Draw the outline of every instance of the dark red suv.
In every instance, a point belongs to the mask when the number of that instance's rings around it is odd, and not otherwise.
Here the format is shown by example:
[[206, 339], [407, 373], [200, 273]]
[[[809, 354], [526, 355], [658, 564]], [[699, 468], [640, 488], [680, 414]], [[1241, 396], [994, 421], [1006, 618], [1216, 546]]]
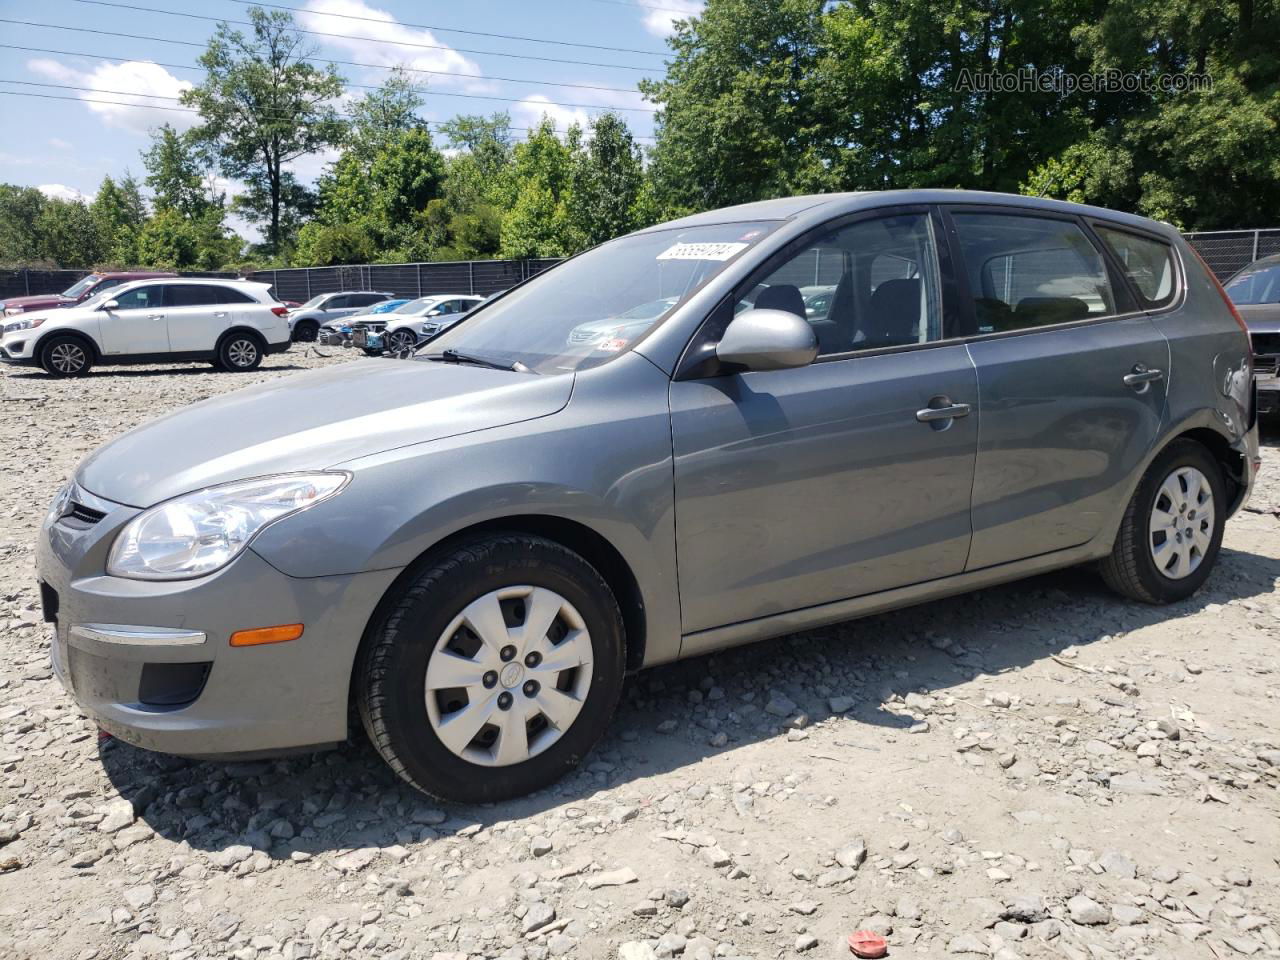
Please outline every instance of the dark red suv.
[[7, 298], [0, 305], [0, 309], [5, 317], [27, 312], [62, 307], [80, 303], [107, 288], [129, 281], [142, 279], [176, 277], [176, 272], [134, 271], [130, 272], [114, 272], [92, 273], [84, 277], [60, 294], [46, 294]]

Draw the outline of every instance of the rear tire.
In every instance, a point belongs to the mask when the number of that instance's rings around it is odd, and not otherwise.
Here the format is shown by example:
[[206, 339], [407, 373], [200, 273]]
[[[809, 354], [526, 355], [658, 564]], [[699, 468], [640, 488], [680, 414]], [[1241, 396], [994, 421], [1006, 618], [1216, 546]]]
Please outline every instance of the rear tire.
[[219, 344], [217, 352], [217, 364], [222, 370], [230, 372], [246, 372], [256, 369], [262, 362], [264, 351], [263, 343], [259, 338], [249, 333], [240, 332], [227, 335]]
[[467, 542], [428, 562], [389, 602], [384, 616], [369, 627], [356, 668], [357, 704], [364, 728], [376, 749], [403, 780], [431, 796], [454, 802], [493, 802], [520, 796], [553, 783], [579, 763], [603, 734], [619, 698], [625, 666], [624, 630], [616, 599], [598, 572], [579, 555], [552, 541], [529, 535], [498, 534]]
[[297, 342], [316, 342], [320, 325], [316, 321], [304, 320], [296, 323], [293, 330], [292, 339]]
[[74, 377], [86, 375], [93, 366], [94, 358], [93, 349], [81, 338], [69, 335], [53, 336], [41, 345], [39, 360], [41, 367], [50, 375], [56, 377]]
[[1147, 604], [1167, 604], [1184, 599], [1195, 593], [1208, 578], [1219, 554], [1228, 505], [1222, 467], [1203, 445], [1190, 440], [1178, 440], [1168, 446], [1149, 467], [1124, 513], [1111, 555], [1101, 563], [1101, 571], [1106, 584], [1121, 595]]

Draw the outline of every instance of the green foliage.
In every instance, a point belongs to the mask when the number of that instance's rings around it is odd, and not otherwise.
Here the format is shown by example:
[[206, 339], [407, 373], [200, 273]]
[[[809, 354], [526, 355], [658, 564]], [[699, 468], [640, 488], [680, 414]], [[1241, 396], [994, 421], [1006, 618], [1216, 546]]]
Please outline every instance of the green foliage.
[[60, 267], [88, 267], [101, 260], [107, 251], [99, 225], [88, 206], [78, 200], [48, 199], [35, 220], [35, 228], [40, 244], [38, 257], [56, 262]]
[[544, 116], [525, 141], [515, 146], [507, 180], [513, 197], [501, 229], [501, 255], [506, 258], [550, 257], [563, 256], [582, 247], [583, 241], [576, 231], [570, 209], [576, 146], [580, 144], [581, 132], [576, 126], [571, 128], [565, 141], [559, 140], [550, 117]]
[[321, 71], [306, 60], [311, 54], [287, 11], [249, 8], [252, 30], [248, 36], [222, 22], [199, 61], [207, 75], [199, 85], [183, 94], [183, 103], [197, 108], [203, 121], [191, 134], [214, 153], [225, 176], [246, 180], [255, 198], [241, 208], [246, 215], [265, 225], [268, 251], [277, 252], [287, 245], [299, 210], [295, 203], [304, 195], [289, 180], [286, 165], [296, 159], [342, 141], [345, 129], [331, 102], [342, 93], [343, 84], [333, 64]]
[[99, 233], [105, 248], [105, 258], [108, 262], [122, 266], [134, 264], [138, 258], [138, 236], [147, 216], [146, 204], [137, 181], [127, 172], [118, 183], [109, 176], [104, 177], [97, 194], [90, 206], [90, 211], [97, 223]]
[[239, 258], [242, 244], [240, 239], [223, 227], [221, 208], [213, 208], [200, 218], [187, 217], [174, 208], [158, 210], [142, 227], [137, 238], [137, 259], [146, 266], [176, 270], [217, 270]]
[[37, 221], [47, 201], [39, 189], [0, 183], [0, 262], [15, 263], [38, 260], [42, 258], [42, 243], [37, 227]]
[[625, 123], [615, 113], [606, 113], [592, 120], [589, 140], [574, 158], [568, 211], [575, 237], [582, 246], [592, 246], [648, 224], [640, 204], [644, 175], [641, 153]]
[[199, 141], [189, 133], [180, 133], [166, 123], [152, 132], [152, 146], [142, 153], [143, 164], [147, 171], [146, 184], [152, 191], [154, 204], [157, 210], [175, 210], [184, 216], [201, 217], [213, 206], [221, 204], [221, 199], [212, 195], [208, 185], [211, 173], [210, 164]]
[[295, 258], [298, 262], [318, 266], [367, 263], [375, 260], [376, 252], [372, 238], [356, 224], [327, 224], [314, 220], [299, 229]]

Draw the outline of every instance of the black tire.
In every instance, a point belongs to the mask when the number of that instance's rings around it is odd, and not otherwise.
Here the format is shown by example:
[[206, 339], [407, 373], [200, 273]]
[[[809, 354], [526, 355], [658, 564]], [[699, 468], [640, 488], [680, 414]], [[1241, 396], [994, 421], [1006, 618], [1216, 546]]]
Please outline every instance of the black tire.
[[[1210, 575], [1220, 549], [1228, 506], [1225, 482], [1221, 465], [1204, 446], [1192, 440], [1177, 440], [1161, 452], [1149, 467], [1124, 513], [1112, 552], [1100, 565], [1103, 578], [1110, 588], [1125, 597], [1149, 604], [1168, 604], [1187, 598], [1196, 592]], [[1171, 578], [1161, 570], [1152, 554], [1152, 513], [1165, 480], [1184, 466], [1196, 469], [1208, 480], [1212, 495], [1213, 517], [1208, 546], [1204, 551], [1196, 568], [1181, 578]]]
[[[520, 534], [496, 534], [465, 543], [430, 560], [384, 606], [385, 614], [369, 626], [357, 664], [356, 699], [362, 723], [375, 748], [400, 777], [419, 790], [441, 800], [466, 803], [501, 801], [547, 787], [576, 766], [601, 737], [617, 704], [625, 671], [624, 628], [616, 599], [599, 573], [579, 555], [548, 539]], [[485, 767], [456, 754], [438, 738], [427, 712], [426, 672], [428, 661], [441, 635], [468, 603], [494, 590], [520, 584], [554, 590], [576, 608], [590, 634], [593, 664], [589, 685], [576, 718], [548, 748], [517, 764]]]
[[314, 342], [318, 339], [319, 325], [315, 320], [301, 320], [294, 325], [292, 336], [293, 341], [298, 342]]
[[383, 351], [378, 349], [367, 348], [363, 348], [364, 355], [371, 357], [378, 357], [382, 356]]
[[40, 366], [50, 375], [56, 377], [74, 377], [86, 375], [93, 366], [95, 357], [93, 348], [82, 338], [70, 335], [54, 335], [41, 344], [39, 356]]
[[415, 348], [418, 342], [417, 335], [411, 330], [399, 329], [386, 336], [385, 342], [388, 350], [396, 354]]
[[226, 335], [219, 343], [217, 351], [217, 364], [220, 369], [230, 372], [247, 372], [255, 369], [261, 364], [266, 347], [260, 337], [248, 332], [238, 331]]

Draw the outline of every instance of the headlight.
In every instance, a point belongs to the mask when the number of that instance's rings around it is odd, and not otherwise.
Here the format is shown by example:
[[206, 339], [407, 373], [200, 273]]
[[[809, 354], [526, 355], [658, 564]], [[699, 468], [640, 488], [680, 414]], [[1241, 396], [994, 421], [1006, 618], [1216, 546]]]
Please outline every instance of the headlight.
[[58, 491], [53, 501], [50, 506], [47, 517], [48, 521], [52, 522], [57, 520], [63, 516], [70, 498], [72, 485], [71, 482], [66, 482]]
[[[46, 318], [42, 318], [26, 319], [6, 324], [3, 329], [5, 333], [27, 329], [32, 329], [38, 327], [44, 322]], [[13, 314], [6, 311], [6, 315], [14, 315], [22, 311], [15, 308]]]
[[128, 523], [116, 537], [108, 558], [107, 571], [112, 576], [148, 580], [178, 580], [203, 576], [224, 567], [240, 554], [255, 536], [269, 524], [303, 510], [338, 493], [351, 478], [347, 473], [326, 472], [306, 474], [288, 474], [220, 485], [187, 494], [148, 509]]

